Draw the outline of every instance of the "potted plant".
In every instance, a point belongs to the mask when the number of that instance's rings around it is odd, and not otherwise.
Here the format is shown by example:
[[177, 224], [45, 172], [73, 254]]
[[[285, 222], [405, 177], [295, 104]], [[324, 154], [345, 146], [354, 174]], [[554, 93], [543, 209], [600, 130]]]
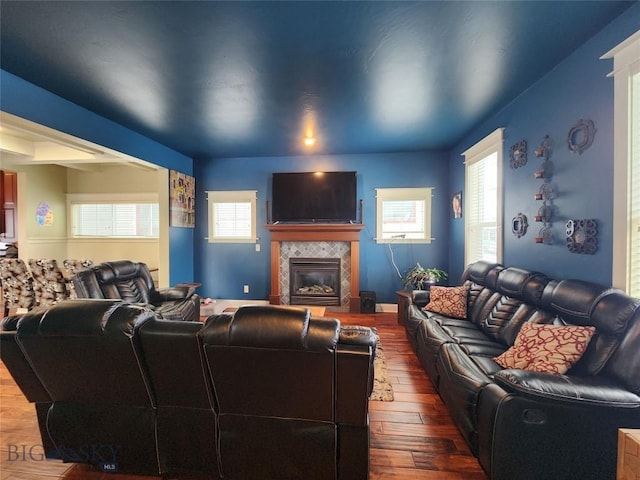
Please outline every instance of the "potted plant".
[[403, 287], [409, 289], [424, 290], [427, 285], [431, 285], [439, 282], [447, 278], [448, 274], [443, 270], [435, 268], [425, 268], [421, 266], [419, 262], [416, 265], [406, 271], [402, 277]]

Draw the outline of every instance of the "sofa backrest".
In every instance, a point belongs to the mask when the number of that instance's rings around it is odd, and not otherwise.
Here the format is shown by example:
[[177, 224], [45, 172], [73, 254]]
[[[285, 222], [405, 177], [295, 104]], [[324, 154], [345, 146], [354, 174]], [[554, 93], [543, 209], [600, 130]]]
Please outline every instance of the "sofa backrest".
[[[640, 301], [633, 298], [631, 303], [628, 296], [624, 300], [627, 308], [623, 309], [628, 315], [626, 323], [626, 332], [618, 337], [619, 341], [617, 347], [611, 355], [603, 370], [607, 375], [612, 377], [624, 384], [632, 391], [640, 396]], [[617, 294], [612, 294], [605, 300], [612, 303], [618, 301]]]
[[208, 374], [201, 343], [198, 335], [203, 326], [200, 322], [176, 321], [154, 318], [135, 326], [134, 336], [140, 344], [153, 393], [156, 400], [157, 413], [156, 418], [157, 446], [162, 467], [165, 472], [200, 471], [214, 474], [219, 470], [216, 452], [217, 436], [215, 404], [213, 400], [213, 391], [210, 378]]
[[548, 278], [542, 273], [485, 262], [477, 262], [468, 266], [462, 277], [462, 284], [469, 286], [468, 307], [468, 318], [479, 326], [485, 334], [507, 346], [512, 345], [522, 324], [526, 322], [565, 325], [595, 326], [596, 331], [581, 359], [571, 368], [570, 373], [577, 375], [596, 375], [602, 372], [620, 382], [636, 393], [640, 393], [640, 306], [640, 300], [628, 296], [618, 289], [586, 281], [571, 279], [558, 280]]
[[206, 373], [206, 363], [198, 334], [204, 326], [198, 322], [176, 321], [153, 318], [136, 325], [134, 335], [142, 349], [145, 366], [150, 378], [150, 383], [158, 407], [177, 407], [199, 409], [214, 409], [211, 381]]
[[337, 320], [325, 318], [311, 319], [309, 309], [266, 306], [246, 306], [238, 309], [233, 316], [222, 315], [209, 318], [201, 336], [219, 410], [219, 437], [220, 467], [224, 477], [248, 479], [279, 478], [303, 478], [323, 480], [336, 477], [338, 462], [337, 424], [335, 417], [336, 354], [340, 325]]
[[211, 373], [217, 402], [221, 413], [225, 413], [334, 421], [334, 384], [335, 352], [339, 334], [339, 321], [324, 318], [311, 320], [309, 309], [278, 308], [271, 306], [246, 306], [238, 309], [233, 316], [221, 316], [210, 318], [201, 334], [208, 365]]
[[636, 393], [640, 393], [640, 362], [638, 353], [640, 346], [640, 300], [628, 296], [618, 289], [580, 280], [560, 280], [554, 290], [550, 301], [556, 315], [553, 323], [594, 326], [596, 331], [582, 357], [571, 370], [571, 374], [595, 375], [604, 370], [608, 376], [612, 376]]
[[130, 303], [152, 303], [155, 289], [150, 272], [146, 264], [127, 260], [120, 260], [98, 264], [76, 274], [72, 279], [78, 298], [87, 298], [121, 299]]
[[[534, 314], [538, 314], [543, 304], [542, 297], [549, 279], [541, 273], [513, 267], [506, 268], [499, 264], [493, 264], [485, 262], [476, 262], [468, 267], [463, 275], [463, 284], [469, 286], [468, 307], [468, 318], [482, 329], [487, 336], [506, 345], [512, 344], [522, 323], [531, 320]], [[551, 314], [546, 314], [539, 317], [536, 321], [545, 322], [550, 318]]]
[[136, 406], [152, 406], [152, 399], [145, 374], [141, 368], [142, 363], [138, 351], [131, 340], [135, 323], [153, 317], [155, 313], [142, 307], [130, 305], [119, 301], [76, 299], [59, 303], [47, 309], [32, 310], [19, 320], [17, 330], [17, 341], [51, 398], [55, 402], [82, 402]]

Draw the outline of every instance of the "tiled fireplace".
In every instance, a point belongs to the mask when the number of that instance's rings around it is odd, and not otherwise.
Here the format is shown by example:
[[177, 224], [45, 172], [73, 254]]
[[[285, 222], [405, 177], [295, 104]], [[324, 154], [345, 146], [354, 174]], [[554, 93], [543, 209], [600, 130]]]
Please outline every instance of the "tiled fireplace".
[[[332, 305], [350, 312], [359, 312], [360, 305], [359, 290], [359, 233], [365, 226], [361, 224], [271, 224], [266, 227], [271, 233], [271, 293], [269, 299], [271, 304], [283, 304]], [[328, 259], [338, 260], [340, 270], [339, 298], [337, 295], [329, 304], [315, 297], [295, 300], [291, 298], [290, 260], [293, 259], [317, 259], [324, 262]]]
[[289, 304], [294, 305], [318, 305], [337, 306], [341, 305], [341, 277], [340, 258], [308, 257], [289, 257]]

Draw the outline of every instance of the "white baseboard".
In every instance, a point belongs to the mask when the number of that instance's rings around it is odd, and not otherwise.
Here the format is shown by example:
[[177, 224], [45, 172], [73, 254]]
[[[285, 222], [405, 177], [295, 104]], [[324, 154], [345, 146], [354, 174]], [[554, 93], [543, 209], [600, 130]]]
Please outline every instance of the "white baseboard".
[[386, 304], [380, 303], [382, 304], [376, 304], [376, 310], [377, 312], [388, 313], [397, 313], [398, 308], [397, 304]]

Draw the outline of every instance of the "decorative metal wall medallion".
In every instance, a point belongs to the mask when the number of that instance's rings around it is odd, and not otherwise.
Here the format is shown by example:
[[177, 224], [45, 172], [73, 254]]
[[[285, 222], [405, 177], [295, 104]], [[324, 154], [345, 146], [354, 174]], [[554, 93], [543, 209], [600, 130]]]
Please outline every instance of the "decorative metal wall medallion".
[[544, 182], [540, 187], [538, 193], [533, 196], [537, 200], [550, 200], [554, 198], [555, 193], [552, 185], [548, 182]]
[[536, 222], [548, 223], [552, 220], [553, 214], [553, 207], [544, 203], [539, 209], [536, 216], [534, 217]]
[[580, 119], [570, 130], [567, 139], [568, 147], [571, 152], [581, 154], [592, 145], [596, 131], [593, 121], [586, 119]]
[[571, 253], [586, 254], [594, 254], [597, 250], [597, 225], [595, 219], [572, 219], [567, 222], [566, 227], [566, 235], [567, 247]]
[[541, 165], [540, 169], [535, 172], [535, 178], [542, 179], [550, 179], [553, 175], [553, 163], [549, 160], [544, 160]]
[[528, 224], [527, 218], [523, 213], [518, 213], [512, 220], [512, 232], [518, 239], [525, 235], [527, 230]]
[[547, 245], [552, 244], [553, 238], [553, 233], [550, 227], [546, 226], [544, 226], [539, 232], [537, 237], [535, 237], [535, 242], [538, 243], [546, 244]]
[[538, 148], [534, 152], [535, 156], [540, 158], [549, 159], [551, 155], [553, 145], [549, 135], [545, 135], [541, 143]]
[[525, 140], [522, 140], [511, 146], [510, 151], [510, 164], [511, 168], [516, 169], [521, 167], [527, 163], [527, 144]]

